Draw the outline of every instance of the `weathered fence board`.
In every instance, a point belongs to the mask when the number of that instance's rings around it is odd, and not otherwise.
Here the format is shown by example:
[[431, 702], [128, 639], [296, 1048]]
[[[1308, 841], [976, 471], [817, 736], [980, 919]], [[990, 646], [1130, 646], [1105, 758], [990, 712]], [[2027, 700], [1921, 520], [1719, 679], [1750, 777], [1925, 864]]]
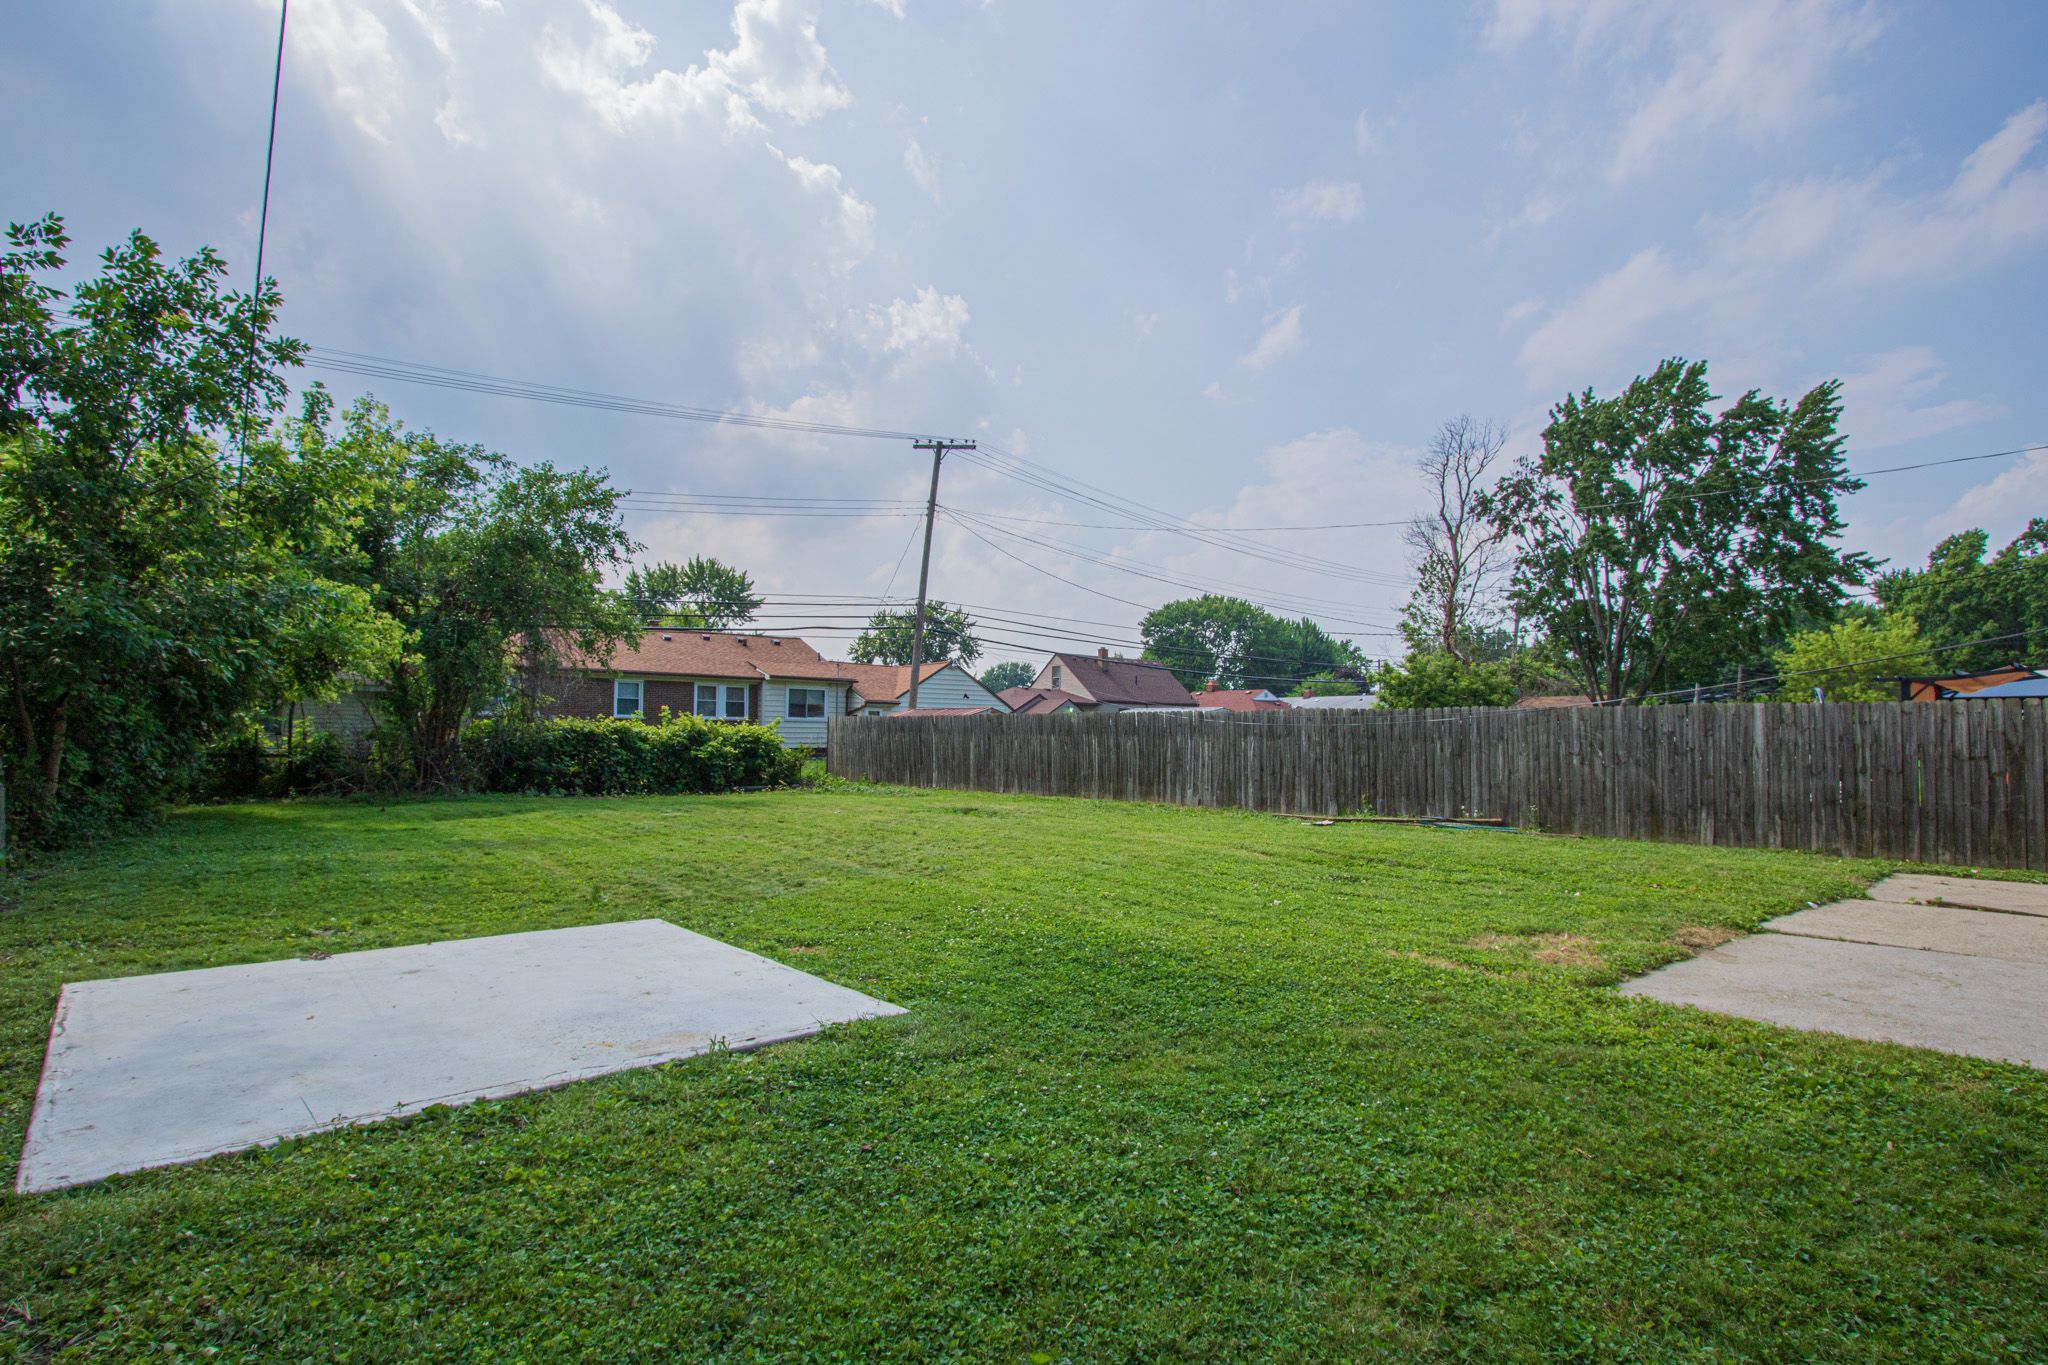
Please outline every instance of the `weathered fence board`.
[[830, 722], [828, 767], [840, 776], [907, 785], [1335, 815], [1368, 807], [1381, 814], [1433, 818], [1483, 817], [1556, 832], [2048, 869], [2048, 702], [2008, 699], [1935, 703], [1815, 704], [1231, 714], [1182, 712], [946, 718], [842, 717]]

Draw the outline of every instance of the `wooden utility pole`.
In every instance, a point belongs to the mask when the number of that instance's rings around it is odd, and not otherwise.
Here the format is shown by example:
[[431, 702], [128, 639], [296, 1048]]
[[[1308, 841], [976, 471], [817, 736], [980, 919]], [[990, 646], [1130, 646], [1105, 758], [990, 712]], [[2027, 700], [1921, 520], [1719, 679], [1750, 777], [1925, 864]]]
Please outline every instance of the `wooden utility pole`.
[[934, 440], [913, 442], [913, 449], [928, 450], [933, 454], [923, 539], [923, 548], [913, 629], [910, 682], [906, 709], [916, 709], [922, 665], [928, 582], [934, 519], [941, 464], [945, 453], [954, 450], [973, 450], [977, 444], [973, 441]]

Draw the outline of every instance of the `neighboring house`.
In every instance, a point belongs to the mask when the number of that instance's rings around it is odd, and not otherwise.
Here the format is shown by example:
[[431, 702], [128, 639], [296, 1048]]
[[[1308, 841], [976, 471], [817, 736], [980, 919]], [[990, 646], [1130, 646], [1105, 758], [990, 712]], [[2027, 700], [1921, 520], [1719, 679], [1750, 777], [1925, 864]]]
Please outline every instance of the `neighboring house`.
[[1373, 710], [1376, 702], [1375, 694], [1362, 694], [1282, 698], [1282, 704], [1291, 709], [1336, 710]]
[[802, 639], [649, 627], [636, 645], [623, 646], [609, 659], [571, 656], [565, 663], [564, 676], [550, 683], [554, 714], [657, 718], [662, 708], [721, 720], [778, 723], [785, 747], [820, 750], [825, 745], [827, 717], [847, 712], [853, 665], [826, 660]]
[[1193, 694], [1194, 704], [1203, 709], [1213, 709], [1237, 712], [1273, 711], [1285, 711], [1289, 709], [1288, 704], [1267, 689], [1221, 689], [1212, 681], [1207, 687]]
[[935, 707], [929, 708], [921, 706], [913, 709], [908, 708], [878, 713], [892, 717], [965, 717], [1008, 714], [1007, 708], [1000, 706]]
[[1081, 708], [1081, 699], [1073, 694], [1049, 689], [1020, 686], [1002, 690], [1000, 699], [1016, 714], [1076, 714]]
[[1148, 660], [1110, 658], [1107, 649], [1099, 649], [1095, 655], [1054, 654], [1025, 690], [1058, 692], [1068, 695], [1078, 709], [1101, 712], [1168, 707], [1185, 708], [1196, 706], [1195, 699], [1167, 666]]
[[[921, 711], [970, 709], [1006, 712], [1011, 708], [955, 662], [944, 660], [924, 663], [919, 680], [919, 707]], [[907, 709], [911, 668], [907, 666], [840, 663], [853, 688], [847, 699], [848, 712], [872, 716], [891, 714]]]
[[280, 704], [265, 721], [266, 727], [282, 737], [297, 726], [338, 736], [349, 748], [362, 749], [369, 745], [371, 735], [379, 722], [378, 699], [385, 689], [384, 683], [351, 672], [341, 677], [348, 689], [329, 699], [314, 699]]
[[1944, 700], [1967, 695], [2001, 684], [2026, 680], [2040, 676], [2035, 669], [2015, 662], [1994, 669], [1938, 675], [1905, 676], [1887, 679], [1898, 683], [1900, 701]]

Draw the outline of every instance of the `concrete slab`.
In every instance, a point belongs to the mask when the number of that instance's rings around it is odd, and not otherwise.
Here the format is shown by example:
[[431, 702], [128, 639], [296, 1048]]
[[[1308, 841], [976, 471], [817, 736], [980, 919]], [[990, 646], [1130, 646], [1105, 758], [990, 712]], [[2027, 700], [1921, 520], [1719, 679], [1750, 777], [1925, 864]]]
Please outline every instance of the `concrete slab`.
[[1874, 885], [1868, 893], [1871, 899], [1899, 903], [1938, 904], [2006, 913], [2048, 917], [2048, 884], [2001, 881], [1920, 874], [1896, 874]]
[[2048, 1069], [2048, 967], [1958, 954], [1767, 933], [1738, 940], [1622, 985], [1621, 992], [1793, 1027], [2020, 1063]]
[[1811, 908], [1767, 922], [1762, 928], [1779, 933], [1962, 954], [2014, 962], [2048, 965], [2048, 917], [1853, 899]]
[[719, 1045], [743, 1049], [810, 1035], [835, 1022], [904, 1013], [893, 1005], [673, 925], [653, 919], [275, 962], [67, 984], [62, 991], [16, 1182], [19, 1192], [45, 1191], [449, 1104], [510, 1095], [699, 1054]]

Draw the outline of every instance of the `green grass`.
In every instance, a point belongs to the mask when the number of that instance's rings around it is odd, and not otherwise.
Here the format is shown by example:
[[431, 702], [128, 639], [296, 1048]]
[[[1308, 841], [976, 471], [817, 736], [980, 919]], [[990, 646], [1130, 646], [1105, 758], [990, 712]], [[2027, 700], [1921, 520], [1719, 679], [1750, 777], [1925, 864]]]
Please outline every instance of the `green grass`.
[[0, 1353], [281, 1360], [811, 1358], [1140, 1359], [1243, 1357], [2041, 1358], [2048, 1353], [2048, 1089], [2037, 1071], [1783, 1030], [1620, 997], [1603, 986], [1686, 953], [1673, 936], [1733, 928], [1862, 886], [1886, 867], [1807, 856], [1351, 824], [1319, 828], [1237, 813], [879, 790], [712, 798], [309, 804], [182, 811], [156, 832], [53, 863], [0, 918], [0, 1137], [10, 1181], [59, 982], [656, 915], [907, 1006], [912, 1013], [749, 1055], [719, 1055], [29, 1199], [0, 1196]]

